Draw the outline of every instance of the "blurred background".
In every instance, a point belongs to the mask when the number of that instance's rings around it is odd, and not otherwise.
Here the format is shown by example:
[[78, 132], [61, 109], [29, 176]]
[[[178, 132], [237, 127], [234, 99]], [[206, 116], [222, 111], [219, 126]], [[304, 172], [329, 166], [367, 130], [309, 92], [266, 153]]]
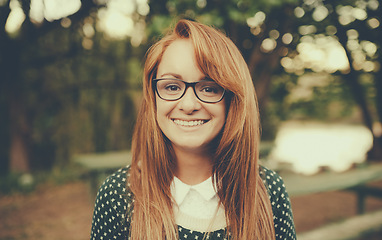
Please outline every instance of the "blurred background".
[[[240, 49], [249, 67], [258, 96], [262, 122], [261, 158], [264, 164], [276, 170], [312, 178], [328, 172], [339, 175], [355, 169], [382, 164], [382, 54], [381, 50], [382, 32], [381, 22], [382, 6], [379, 0], [225, 0], [0, 0], [0, 239], [88, 239], [90, 228], [94, 195], [88, 184], [94, 170], [105, 173], [120, 164], [127, 163], [133, 128], [141, 97], [141, 76], [145, 52], [179, 17], [193, 19], [206, 24], [213, 25], [225, 32]], [[316, 229], [322, 225], [356, 216], [357, 199], [355, 193], [339, 191], [318, 191], [303, 195], [291, 194], [298, 233]], [[382, 200], [370, 197], [366, 203], [366, 213], [382, 210]], [[381, 187], [382, 171], [380, 177], [370, 178], [373, 184]], [[374, 237], [380, 240], [382, 224]], [[89, 159], [99, 159], [98, 165], [89, 163]], [[108, 159], [116, 159], [108, 165]], [[381, 197], [381, 191], [374, 196]]]

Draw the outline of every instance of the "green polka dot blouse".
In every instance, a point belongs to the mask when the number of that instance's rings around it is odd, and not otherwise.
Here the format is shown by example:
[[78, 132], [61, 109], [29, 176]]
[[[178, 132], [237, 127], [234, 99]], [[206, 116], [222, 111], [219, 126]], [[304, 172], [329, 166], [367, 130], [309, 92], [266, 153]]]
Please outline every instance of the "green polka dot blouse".
[[[128, 239], [129, 233], [129, 224], [131, 220], [134, 201], [133, 195], [126, 186], [126, 182], [129, 172], [129, 166], [119, 170], [107, 178], [100, 188], [96, 198], [91, 231], [91, 239], [109, 240], [110, 239]], [[296, 236], [290, 200], [285, 188], [283, 181], [279, 175], [273, 171], [261, 166], [260, 175], [264, 183], [268, 190], [270, 200], [272, 207], [276, 240], [295, 240]], [[178, 226], [179, 239], [184, 240], [202, 240], [206, 233], [202, 232], [194, 231]], [[229, 234], [226, 233], [226, 229], [222, 229], [208, 233], [205, 238], [211, 240], [226, 240], [230, 239]]]

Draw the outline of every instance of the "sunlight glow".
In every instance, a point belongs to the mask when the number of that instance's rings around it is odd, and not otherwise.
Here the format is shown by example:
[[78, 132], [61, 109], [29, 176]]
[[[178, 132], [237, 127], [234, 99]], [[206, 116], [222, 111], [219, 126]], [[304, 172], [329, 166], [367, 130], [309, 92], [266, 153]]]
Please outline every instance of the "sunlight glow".
[[380, 24], [379, 20], [375, 18], [372, 18], [367, 21], [367, 22], [370, 27], [374, 29], [380, 26]]
[[366, 19], [367, 19], [368, 16], [366, 10], [365, 11], [365, 6], [361, 7], [353, 7], [348, 5], [346, 6], [339, 5], [336, 9], [336, 13], [337, 12], [339, 16], [339, 20], [340, 24], [345, 25], [347, 25], [356, 20], [356, 19], [362, 21]]
[[376, 53], [378, 48], [377, 48], [376, 44], [369, 41], [362, 41], [361, 44], [360, 44], [368, 56], [371, 57], [375, 56]]
[[247, 19], [247, 24], [250, 28], [254, 28], [259, 26], [260, 25], [264, 22], [266, 18], [266, 14], [264, 12], [260, 11], [258, 12], [252, 17]]
[[[48, 1], [38, 0], [32, 0], [31, 2], [30, 17], [34, 23], [41, 23], [45, 18], [49, 21], [57, 20], [72, 14], [78, 11], [81, 6], [81, 0], [52, 0]], [[18, 1], [16, 0], [11, 0], [10, 4], [11, 12], [7, 20], [6, 27], [6, 32], [11, 33], [17, 32], [20, 27], [25, 19], [25, 15]]]
[[137, 10], [138, 14], [143, 15], [141, 16], [145, 16], [149, 14], [150, 10], [150, 8], [146, 0], [137, 0]]
[[53, 1], [44, 1], [45, 7], [44, 14], [45, 18], [49, 21], [57, 20], [75, 13], [76, 12], [80, 9], [81, 5], [81, 1], [79, 0], [55, 0]]
[[287, 45], [291, 43], [293, 40], [293, 35], [291, 33], [287, 33], [283, 35], [282, 38], [282, 42]]
[[[107, 2], [107, 8], [100, 9], [98, 12], [98, 16], [99, 20], [97, 25], [98, 29], [106, 33], [109, 37], [119, 39], [128, 37], [132, 37], [131, 41], [134, 46], [139, 46], [143, 40], [144, 34], [145, 24], [140, 21], [137, 17], [137, 13], [143, 17], [149, 14], [150, 9], [147, 0], [111, 0]], [[30, 17], [33, 23], [42, 23], [45, 19], [48, 21], [52, 21], [61, 19], [61, 25], [66, 28], [71, 25], [70, 19], [65, 17], [73, 14], [79, 10], [81, 6], [81, 0], [31, 0]], [[11, 12], [7, 20], [5, 28], [8, 33], [14, 33], [18, 31], [25, 19], [24, 13], [20, 5], [18, 0], [11, 0], [10, 4]], [[94, 29], [90, 26], [85, 24], [83, 30], [87, 38], [94, 36]], [[88, 48], [91, 46], [90, 41], [83, 44]]]
[[329, 12], [329, 10], [323, 5], [319, 5], [321, 6], [316, 7], [312, 15], [313, 19], [318, 22], [322, 21], [323, 20], [328, 16]]
[[278, 39], [280, 35], [279, 31], [276, 30], [274, 29], [269, 32], [269, 36], [274, 39]]
[[367, 14], [365, 10], [360, 8], [353, 8], [352, 13], [353, 16], [357, 19], [362, 21], [366, 19], [367, 18]]
[[72, 23], [70, 19], [68, 18], [63, 18], [61, 21], [61, 26], [65, 28], [69, 28]]
[[36, 22], [39, 23], [43, 22], [44, 18], [44, 4], [43, 0], [31, 0], [30, 10], [30, 14], [29, 14], [31, 19]]
[[372, 134], [365, 126], [336, 124], [310, 123], [285, 123], [276, 136], [275, 147], [270, 155], [270, 161], [274, 161], [279, 164], [285, 163], [290, 164], [293, 172], [309, 175], [319, 172], [321, 167], [327, 167], [334, 171], [339, 172], [346, 171], [354, 164], [361, 163], [366, 160], [366, 154], [372, 146]]
[[289, 72], [293, 72], [305, 69], [303, 68], [311, 69], [316, 72], [320, 72], [323, 71], [327, 72], [332, 73], [338, 70], [345, 70], [349, 68], [349, 64], [346, 55], [345, 51], [341, 45], [334, 37], [328, 36], [318, 35], [314, 37], [308, 35], [301, 38], [301, 42], [297, 46], [297, 50], [299, 54], [293, 58], [285, 58], [281, 60], [282, 66]]
[[304, 9], [300, 7], [296, 7], [294, 10], [294, 13], [297, 18], [302, 18], [305, 14], [305, 13]]
[[329, 35], [335, 35], [337, 32], [337, 28], [335, 26], [331, 25], [328, 26], [324, 29], [326, 29], [326, 33]]
[[143, 40], [144, 31], [145, 25], [138, 20], [132, 20], [137, 17], [133, 15], [137, 13], [141, 16], [145, 16], [149, 13], [150, 9], [147, 0], [112, 0], [108, 2], [107, 8], [102, 9], [98, 11], [98, 18], [99, 20], [97, 26], [98, 30], [105, 32], [109, 37], [117, 39], [122, 39], [127, 37], [131, 37], [132, 44], [135, 46], [139, 46]]
[[20, 28], [25, 19], [25, 15], [21, 7], [20, 3], [16, 0], [11, 0], [10, 5], [11, 12], [10, 13], [7, 20], [5, 27], [6, 32], [10, 33], [14, 33], [18, 31]]
[[128, 17], [120, 11], [112, 9], [108, 10], [103, 9], [98, 12], [98, 16], [100, 20], [99, 25], [98, 25], [100, 29], [110, 36], [114, 38], [118, 38], [121, 39], [131, 35], [133, 32], [134, 27], [134, 23], [132, 19]]
[[379, 0], [369, 0], [368, 3], [368, 7], [372, 10], [377, 10], [380, 4], [379, 5]]
[[196, 3], [199, 8], [205, 8], [207, 4], [207, 1], [205, 0], [197, 0], [197, 2]]
[[303, 35], [306, 35], [315, 33], [317, 30], [317, 28], [313, 25], [302, 25], [304, 26], [300, 26], [298, 29], [299, 33]]
[[272, 51], [276, 48], [277, 44], [275, 40], [271, 38], [267, 38], [265, 39], [264, 39], [261, 45], [261, 49], [262, 51], [267, 53]]
[[92, 24], [90, 23], [85, 23], [83, 26], [83, 32], [86, 37], [91, 38], [95, 35], [95, 31]]

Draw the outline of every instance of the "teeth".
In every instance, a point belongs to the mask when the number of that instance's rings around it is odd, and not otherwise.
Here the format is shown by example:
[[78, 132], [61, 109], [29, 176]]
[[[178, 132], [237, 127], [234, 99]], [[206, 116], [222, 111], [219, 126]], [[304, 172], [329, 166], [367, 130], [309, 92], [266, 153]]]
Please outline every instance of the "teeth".
[[199, 126], [205, 123], [203, 120], [190, 121], [176, 120], [178, 119], [174, 120], [173, 120], [175, 124], [183, 126], [191, 127], [195, 126]]

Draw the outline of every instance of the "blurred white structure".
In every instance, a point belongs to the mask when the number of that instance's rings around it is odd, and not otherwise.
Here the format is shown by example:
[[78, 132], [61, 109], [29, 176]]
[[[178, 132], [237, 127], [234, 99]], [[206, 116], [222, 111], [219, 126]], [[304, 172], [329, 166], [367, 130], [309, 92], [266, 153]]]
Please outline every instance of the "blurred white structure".
[[366, 154], [372, 146], [372, 133], [366, 127], [358, 125], [331, 124], [317, 123], [306, 123], [290, 122], [282, 125], [275, 139], [275, 146], [269, 155], [269, 160], [279, 164], [286, 163], [290, 164], [293, 172], [309, 175], [317, 173], [321, 167], [327, 167], [334, 171], [340, 172], [349, 169], [355, 163], [360, 163], [366, 160]]

